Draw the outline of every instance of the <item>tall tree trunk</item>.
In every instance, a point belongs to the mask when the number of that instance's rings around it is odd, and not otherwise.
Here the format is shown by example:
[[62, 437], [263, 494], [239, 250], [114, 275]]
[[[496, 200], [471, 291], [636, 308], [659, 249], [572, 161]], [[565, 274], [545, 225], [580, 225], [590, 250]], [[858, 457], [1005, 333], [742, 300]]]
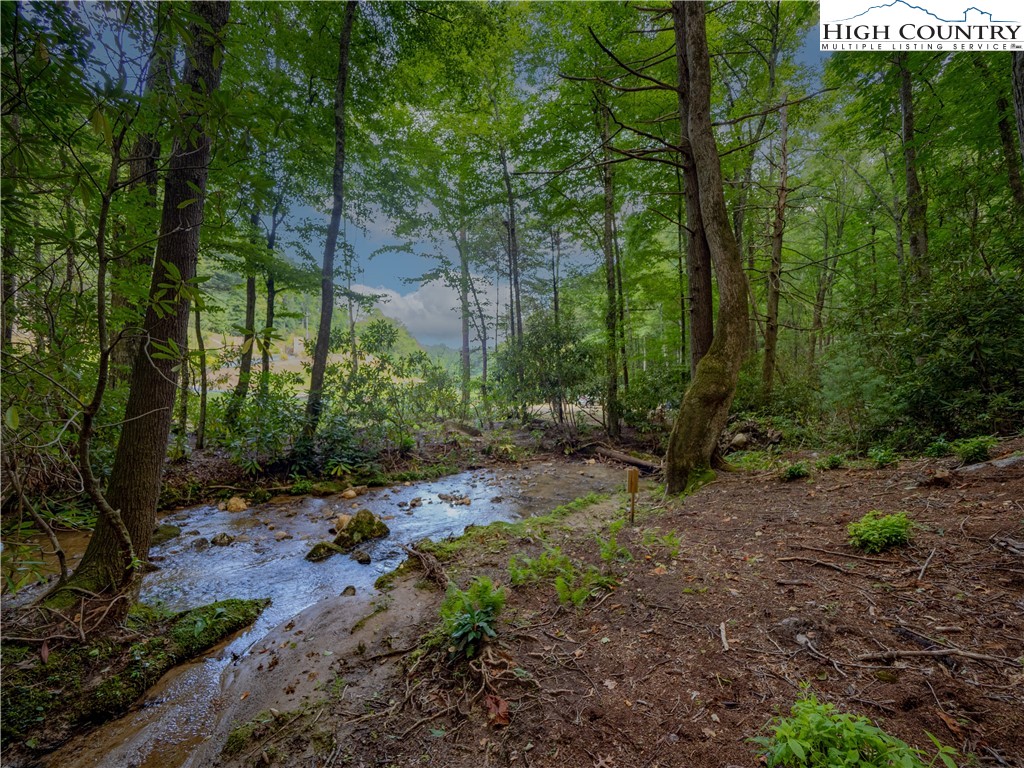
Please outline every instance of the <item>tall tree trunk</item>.
[[190, 368], [188, 334], [188, 317], [186, 316], [185, 342], [181, 350], [180, 369], [181, 376], [176, 405], [178, 413], [176, 429], [177, 439], [183, 442], [187, 441], [188, 427], [188, 399], [190, 384]]
[[1017, 51], [1012, 54], [1012, 80], [1013, 102], [1016, 119], [1017, 132], [1022, 164], [1024, 164], [1024, 52]]
[[[269, 379], [271, 371], [271, 343], [275, 320], [277, 288], [272, 266], [265, 273], [266, 304], [265, 319], [261, 349], [261, 367], [259, 389], [261, 397], [265, 398], [269, 390]], [[268, 252], [272, 257], [276, 244], [276, 236], [278, 227], [284, 218], [281, 212], [284, 196], [283, 190], [278, 196], [271, 214], [271, 226], [267, 241]]]
[[201, 324], [201, 312], [198, 306], [194, 308], [195, 330], [197, 345], [200, 381], [200, 393], [199, 412], [196, 427], [196, 450], [202, 450], [205, 446], [205, 440], [207, 409], [208, 379], [207, 357]]
[[900, 79], [899, 96], [902, 121], [902, 137], [907, 197], [907, 223], [909, 231], [910, 271], [915, 280], [927, 279], [928, 269], [927, 202], [919, 180], [915, 131], [912, 80], [909, 64], [909, 54], [903, 52], [897, 54], [896, 58]]
[[686, 226], [688, 235], [687, 254], [687, 282], [689, 289], [690, 319], [689, 325], [690, 339], [690, 351], [689, 364], [691, 379], [700, 360], [708, 350], [713, 340], [713, 303], [711, 265], [711, 256], [704, 225], [698, 190], [698, 178], [692, 148], [689, 142], [685, 115], [689, 113], [691, 96], [685, 78], [687, 67], [685, 44], [681, 28], [677, 27], [675, 31], [676, 58], [680, 79], [678, 94], [678, 109], [682, 116], [680, 148], [685, 196]]
[[600, 167], [602, 180], [604, 204], [603, 214], [604, 218], [603, 244], [606, 284], [605, 341], [605, 424], [608, 435], [614, 439], [621, 435], [621, 416], [618, 395], [618, 363], [617, 359], [618, 333], [618, 296], [615, 265], [614, 226], [614, 209], [613, 166], [608, 162], [611, 157], [608, 107], [599, 100], [602, 140], [605, 161]]
[[461, 367], [461, 406], [462, 418], [466, 418], [469, 409], [470, 395], [471, 364], [470, 357], [470, 321], [469, 288], [470, 278], [466, 224], [462, 222], [459, 230], [457, 246], [460, 270], [459, 277], [459, 290], [462, 343], [460, 359]]
[[686, 352], [687, 348], [686, 298], [687, 294], [686, 275], [686, 234], [683, 181], [681, 169], [677, 166], [675, 170], [676, 181], [677, 267], [677, 277], [680, 315], [679, 321], [680, 339], [680, 344], [678, 352], [678, 362], [680, 367], [683, 386], [688, 382], [690, 373], [685, 364], [688, 360]]
[[779, 170], [780, 175], [776, 198], [775, 212], [771, 242], [771, 259], [767, 282], [767, 293], [765, 339], [762, 378], [762, 394], [766, 401], [771, 398], [776, 366], [776, 353], [778, 337], [778, 316], [781, 287], [782, 253], [788, 178], [788, 110], [784, 105], [780, 111]]
[[626, 329], [626, 319], [627, 309], [623, 286], [622, 267], [622, 257], [616, 220], [613, 214], [612, 222], [615, 259], [616, 291], [617, 292], [618, 324], [620, 352], [620, 360], [622, 372], [622, 389], [627, 392], [629, 388], [629, 374]]
[[[122, 591], [135, 585], [135, 563], [128, 561], [132, 550], [140, 559], [148, 556], [177, 385], [177, 357], [167, 351], [185, 348], [189, 298], [176, 293], [177, 299], [171, 312], [159, 311], [155, 300], [150, 301], [145, 317], [146, 340], [134, 366], [125, 417], [106, 494], [109, 508], [118, 511], [130, 538], [131, 550], [126, 551], [108, 515], [101, 515], [82, 560], [66, 588], [85, 589], [97, 594], [111, 590]], [[189, 135], [175, 139], [165, 181], [164, 202], [150, 297], [164, 293], [163, 285], [194, 280], [211, 150], [204, 112], [181, 114], [180, 124], [195, 126]], [[221, 55], [213, 55], [222, 44], [221, 35], [229, 17], [230, 2], [194, 2], [190, 7], [199, 20], [191, 25], [192, 49], [186, 60], [182, 82], [200, 104], [219, 87]]]
[[514, 317], [516, 338], [521, 340], [523, 335], [523, 322], [521, 304], [521, 270], [517, 222], [516, 203], [509, 170], [507, 152], [504, 145], [499, 145], [499, 153], [507, 201], [509, 245], [510, 277], [514, 307], [513, 313]]
[[[239, 366], [238, 380], [231, 396], [230, 402], [226, 412], [226, 421], [230, 426], [236, 423], [250, 387], [253, 352], [256, 335], [255, 328], [256, 306], [257, 297], [255, 272], [250, 272], [246, 277], [246, 296], [244, 333]], [[250, 222], [254, 227], [259, 225], [259, 215], [254, 211], [251, 216]], [[246, 265], [250, 271], [255, 268], [250, 265]]]
[[324, 248], [321, 282], [321, 302], [319, 326], [315, 344], [303, 434], [303, 441], [308, 447], [314, 438], [322, 409], [322, 393], [330, 342], [330, 336], [335, 298], [334, 283], [334, 261], [344, 202], [345, 141], [346, 129], [345, 112], [346, 94], [349, 71], [349, 59], [352, 27], [358, 4], [355, 0], [348, 0], [345, 5], [343, 23], [339, 38], [339, 58], [334, 107], [335, 149], [332, 179], [332, 210]]
[[[555, 228], [550, 229], [551, 249], [552, 308], [556, 343], [560, 347], [562, 343], [560, 304], [560, 263], [561, 259], [560, 244], [560, 232]], [[562, 363], [559, 359], [556, 363], [556, 389], [557, 393], [555, 415], [559, 425], [565, 425], [565, 389]]]
[[719, 287], [719, 309], [713, 342], [697, 367], [693, 380], [685, 395], [671, 434], [666, 460], [666, 488], [671, 495], [683, 492], [699, 472], [709, 469], [718, 438], [726, 422], [747, 344], [748, 318], [747, 280], [725, 205], [721, 168], [710, 115], [711, 86], [709, 53], [706, 39], [704, 2], [672, 1], [672, 14], [677, 44], [684, 48], [685, 55], [679, 58], [681, 91], [685, 87], [688, 98], [680, 104], [688, 108], [681, 116], [696, 173], [701, 215]]

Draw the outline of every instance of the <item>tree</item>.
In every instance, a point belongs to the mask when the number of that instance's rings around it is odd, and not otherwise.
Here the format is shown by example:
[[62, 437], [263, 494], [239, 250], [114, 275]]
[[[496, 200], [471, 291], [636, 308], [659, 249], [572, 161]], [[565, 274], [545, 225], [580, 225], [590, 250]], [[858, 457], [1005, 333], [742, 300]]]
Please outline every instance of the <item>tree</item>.
[[332, 178], [332, 209], [324, 247], [321, 281], [321, 297], [320, 318], [314, 351], [303, 433], [303, 439], [308, 445], [314, 437], [322, 408], [324, 378], [330, 344], [330, 334], [335, 298], [334, 275], [334, 261], [344, 204], [346, 118], [345, 114], [346, 94], [349, 75], [349, 59], [352, 29], [358, 3], [354, 0], [347, 0], [345, 7], [341, 30], [339, 34], [339, 56], [334, 105], [335, 148]]
[[[88, 487], [102, 513], [82, 560], [68, 584], [56, 590], [55, 600], [74, 600], [81, 589], [95, 594], [124, 592], [135, 587], [139, 565], [149, 551], [181, 360], [180, 352], [185, 346], [190, 302], [192, 298], [211, 149], [209, 112], [220, 78], [223, 45], [222, 34], [227, 23], [230, 3], [195, 1], [190, 8], [195, 20], [190, 24], [191, 44], [183, 77], [187, 102], [183, 105], [165, 180], [161, 226], [144, 327], [147, 335], [134, 366], [124, 421], [106, 494], [101, 494], [92, 472], [87, 449], [81, 459]], [[81, 430], [88, 435], [91, 425], [86, 421]], [[131, 541], [124, 541], [125, 530]]]
[[711, 95], [710, 59], [706, 37], [704, 4], [673, 0], [672, 16], [677, 48], [685, 53], [679, 60], [680, 89], [685, 88], [688, 94], [688, 111], [680, 115], [696, 171], [701, 214], [719, 289], [719, 306], [714, 339], [708, 351], [697, 366], [692, 382], [686, 392], [670, 436], [666, 462], [666, 489], [671, 494], [683, 492], [697, 473], [709, 469], [718, 438], [725, 425], [747, 345], [748, 321], [747, 283], [739, 251], [726, 209], [720, 162], [710, 115]]

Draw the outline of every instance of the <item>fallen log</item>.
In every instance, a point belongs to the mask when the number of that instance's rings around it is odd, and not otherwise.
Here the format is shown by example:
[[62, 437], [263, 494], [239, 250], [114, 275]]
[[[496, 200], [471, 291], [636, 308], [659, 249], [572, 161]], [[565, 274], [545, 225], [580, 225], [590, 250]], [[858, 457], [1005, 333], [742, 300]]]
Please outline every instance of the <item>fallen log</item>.
[[661, 464], [655, 463], [638, 458], [625, 453], [601, 446], [598, 446], [593, 449], [597, 455], [616, 461], [637, 467], [649, 473], [656, 473], [660, 472], [664, 469]]

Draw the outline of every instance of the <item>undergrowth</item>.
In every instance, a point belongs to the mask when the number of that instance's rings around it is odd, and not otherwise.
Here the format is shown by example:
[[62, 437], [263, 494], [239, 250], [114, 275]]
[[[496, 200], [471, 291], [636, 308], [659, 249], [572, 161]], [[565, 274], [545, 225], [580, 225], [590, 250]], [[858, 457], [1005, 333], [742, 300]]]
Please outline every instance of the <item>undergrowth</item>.
[[849, 541], [851, 545], [870, 554], [878, 553], [890, 548], [907, 544], [910, 539], [913, 523], [904, 512], [886, 515], [875, 509], [866, 514], [858, 521], [851, 522], [848, 526]]
[[938, 751], [929, 761], [925, 753], [888, 734], [861, 716], [838, 712], [832, 704], [819, 702], [813, 694], [800, 698], [792, 707], [790, 716], [777, 719], [768, 725], [773, 734], [751, 739], [763, 748], [765, 764], [770, 768], [929, 768], [940, 763], [947, 768], [957, 768], [954, 749], [941, 744], [932, 734], [927, 734]]

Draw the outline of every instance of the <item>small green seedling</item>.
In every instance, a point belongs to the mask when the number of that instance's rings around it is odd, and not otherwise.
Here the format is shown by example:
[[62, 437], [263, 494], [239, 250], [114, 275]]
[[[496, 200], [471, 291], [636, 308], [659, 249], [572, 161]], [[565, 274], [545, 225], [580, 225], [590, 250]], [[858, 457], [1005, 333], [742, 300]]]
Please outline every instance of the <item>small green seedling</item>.
[[909, 542], [913, 523], [904, 512], [886, 515], [877, 510], [873, 510], [864, 515], [861, 520], [850, 523], [848, 527], [849, 540], [851, 545], [870, 554], [879, 553], [892, 547], [904, 545]]

